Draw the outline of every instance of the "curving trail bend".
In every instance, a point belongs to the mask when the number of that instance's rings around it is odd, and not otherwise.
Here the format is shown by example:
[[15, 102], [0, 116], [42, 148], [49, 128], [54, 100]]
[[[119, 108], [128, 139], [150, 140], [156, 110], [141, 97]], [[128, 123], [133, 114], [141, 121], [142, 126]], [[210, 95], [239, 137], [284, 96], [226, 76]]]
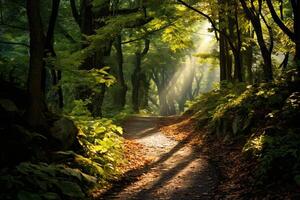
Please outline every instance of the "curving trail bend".
[[145, 155], [153, 157], [154, 161], [149, 165], [138, 171], [133, 173], [127, 174], [124, 179], [116, 183], [112, 188], [101, 195], [100, 199], [139, 199], [143, 200], [164, 199], [170, 199], [174, 200], [185, 199], [212, 199], [213, 191], [217, 181], [216, 173], [213, 166], [208, 162], [208, 157], [201, 152], [201, 148], [196, 148], [186, 145], [188, 138], [180, 142], [178, 142], [167, 137], [157, 128], [157, 124], [163, 118], [157, 117], [132, 117], [125, 123], [124, 127], [125, 133], [124, 137], [142, 144], [146, 147], [144, 150]]

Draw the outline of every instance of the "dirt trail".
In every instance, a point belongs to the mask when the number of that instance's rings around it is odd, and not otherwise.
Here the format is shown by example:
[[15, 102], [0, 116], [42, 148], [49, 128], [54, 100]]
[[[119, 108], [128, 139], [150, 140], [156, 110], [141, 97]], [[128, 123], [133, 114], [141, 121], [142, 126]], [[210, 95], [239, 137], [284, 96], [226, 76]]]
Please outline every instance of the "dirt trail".
[[212, 192], [216, 183], [216, 174], [214, 168], [209, 164], [208, 159], [201, 151], [201, 148], [194, 148], [186, 144], [190, 138], [188, 136], [185, 140], [178, 142], [167, 137], [157, 129], [157, 124], [161, 118], [155, 117], [133, 117], [125, 123], [125, 138], [129, 139], [142, 144], [147, 148], [143, 150], [146, 156], [150, 156], [155, 159], [150, 165], [146, 166], [142, 169], [126, 174], [122, 180], [114, 184], [112, 188], [101, 195], [100, 199], [139, 199], [143, 200], [164, 199], [170, 199], [174, 200], [185, 199], [212, 199]]

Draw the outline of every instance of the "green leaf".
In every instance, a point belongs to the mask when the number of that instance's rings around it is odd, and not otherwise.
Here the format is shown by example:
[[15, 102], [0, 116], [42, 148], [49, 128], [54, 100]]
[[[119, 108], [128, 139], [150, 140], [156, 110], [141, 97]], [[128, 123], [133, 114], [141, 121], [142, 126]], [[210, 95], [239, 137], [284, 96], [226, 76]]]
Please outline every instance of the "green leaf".
[[106, 128], [101, 126], [99, 126], [95, 128], [95, 133], [102, 133], [106, 131]]
[[120, 126], [116, 127], [116, 131], [121, 134], [123, 134], [123, 131], [122, 127], [118, 127]]
[[83, 198], [85, 196], [81, 189], [79, 185], [73, 182], [65, 181], [58, 181], [56, 184], [56, 185], [61, 191], [64, 195], [75, 198]]
[[50, 200], [60, 200], [61, 199], [59, 195], [55, 193], [49, 192], [47, 193], [46, 193], [42, 195], [43, 199]]
[[25, 191], [20, 191], [17, 196], [17, 199], [20, 200], [42, 200], [42, 197], [41, 199], [40, 195], [32, 193]]

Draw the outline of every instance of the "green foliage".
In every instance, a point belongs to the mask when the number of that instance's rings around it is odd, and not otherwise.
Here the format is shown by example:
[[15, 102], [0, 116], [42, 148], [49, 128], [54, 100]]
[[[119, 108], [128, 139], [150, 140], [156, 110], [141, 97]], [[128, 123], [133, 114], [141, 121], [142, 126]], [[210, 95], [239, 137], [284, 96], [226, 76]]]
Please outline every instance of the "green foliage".
[[[108, 87], [114, 84], [116, 81], [115, 77], [108, 73], [109, 67], [104, 67], [100, 69], [84, 70], [72, 69], [62, 69], [64, 75], [62, 79], [59, 84], [52, 88], [52, 92], [51, 90], [48, 94], [55, 93], [60, 86], [62, 86], [64, 94], [64, 103], [65, 105], [64, 110], [67, 112], [71, 112], [73, 109], [73, 112], [83, 112], [84, 110], [80, 104], [84, 104], [85, 107], [91, 103], [90, 99], [75, 100], [79, 97], [75, 95], [78, 94], [79, 90], [83, 88], [86, 90], [91, 91], [92, 94], [96, 94], [101, 92], [101, 84], [105, 84]], [[76, 111], [75, 107], [79, 107]], [[88, 111], [84, 113], [88, 115]], [[77, 115], [79, 114], [81, 113], [77, 113]]]
[[223, 99], [224, 103], [217, 106], [213, 113], [211, 124], [211, 127], [214, 127], [218, 133], [232, 133], [235, 135], [239, 133], [243, 133], [246, 134], [251, 125], [254, 125], [255, 123], [259, 123], [258, 119], [264, 119], [267, 114], [272, 110], [279, 109], [282, 105], [283, 101], [287, 96], [289, 91], [288, 90], [287, 85], [278, 83], [278, 85], [268, 84], [262, 84], [259, 86], [248, 86], [246, 90], [242, 94], [240, 89], [237, 93], [228, 91], [230, 92]]
[[112, 120], [107, 119], [103, 118], [93, 118], [86, 108], [86, 103], [80, 101], [76, 101], [76, 105], [70, 114], [70, 118], [74, 121], [76, 125], [79, 130], [79, 136], [78, 134], [79, 141], [84, 151], [84, 156], [75, 155], [74, 161], [80, 165], [83, 166], [83, 170], [90, 174], [99, 178], [98, 181], [104, 182], [109, 179], [115, 178], [118, 173], [117, 168], [122, 161], [123, 157], [122, 150], [122, 140], [121, 136], [123, 132], [122, 128], [114, 124]]
[[131, 106], [127, 105], [121, 110], [121, 112], [119, 108], [114, 110], [114, 107], [110, 107], [106, 109], [110, 109], [110, 112], [107, 111], [106, 117], [112, 120], [113, 120], [113, 122], [118, 124], [123, 121], [131, 115], [135, 113], [134, 112]]
[[[107, 181], [115, 178], [119, 175], [118, 166], [123, 161], [122, 140], [120, 136], [122, 133], [122, 128], [113, 124], [112, 120], [101, 118], [93, 118], [86, 108], [87, 103], [81, 100], [75, 102], [74, 107], [69, 116], [75, 123], [79, 130], [78, 138], [80, 146], [78, 152], [70, 151], [61, 151], [49, 153], [42, 153], [43, 157], [47, 154], [48, 158], [44, 158], [44, 162], [37, 162], [41, 159], [31, 159], [32, 161], [23, 162], [15, 167], [2, 169], [0, 171], [0, 185], [1, 191], [5, 191], [5, 193], [0, 193], [0, 199], [75, 199], [87, 199], [89, 189], [95, 186], [103, 186]], [[20, 138], [24, 143], [32, 145], [31, 140], [48, 140], [44, 136], [37, 133], [32, 133], [23, 128], [22, 131], [29, 140]], [[38, 148], [33, 150], [38, 152], [42, 149]]]
[[0, 50], [0, 75], [2, 79], [13, 82], [25, 88], [27, 76], [27, 64], [29, 60], [27, 54], [26, 56], [27, 49], [23, 47], [12, 47], [5, 45], [0, 44], [0, 49], [6, 49], [6, 51]]
[[144, 19], [144, 15], [141, 13], [131, 13], [133, 14], [121, 15], [117, 16], [108, 18], [106, 21], [107, 25], [97, 30], [95, 35], [89, 36], [87, 38], [90, 43], [90, 45], [84, 50], [86, 55], [90, 55], [98, 50], [102, 47], [104, 43], [115, 38], [121, 32], [123, 28], [130, 27], [135, 27], [139, 22], [139, 21]]
[[92, 120], [88, 119], [84, 120], [82, 119], [78, 120], [74, 119], [80, 131], [79, 138], [80, 138], [80, 142], [84, 148], [89, 158], [94, 162], [99, 163], [99, 170], [93, 173], [105, 179], [112, 178], [112, 175], [115, 175], [117, 167], [122, 161], [122, 140], [120, 136], [122, 133], [122, 128], [113, 124], [112, 120], [104, 119], [94, 119]]
[[1, 171], [0, 182], [1, 190], [6, 192], [0, 194], [0, 199], [16, 199], [20, 200], [39, 199], [85, 199], [87, 195], [88, 187], [89, 185], [93, 185], [97, 182], [95, 178], [84, 173], [77, 169], [73, 169], [65, 166], [65, 165], [56, 164], [36, 163], [24, 162], [12, 169], [2, 169]]
[[[109, 67], [104, 67], [100, 69], [85, 70], [71, 69], [62, 69], [64, 75], [62, 79], [59, 84], [54, 87], [52, 87], [53, 92], [55, 92], [58, 88], [58, 86], [62, 86], [64, 93], [64, 101], [66, 105], [64, 109], [68, 111], [73, 110], [71, 109], [75, 106], [74, 104], [74, 100], [78, 98], [74, 95], [78, 92], [78, 88], [84, 88], [93, 92], [94, 93], [100, 93], [101, 89], [100, 84], [104, 84], [108, 87], [115, 83], [117, 81], [116, 80], [113, 76], [108, 73]], [[83, 101], [87, 102], [90, 100], [88, 99], [83, 99]]]
[[[244, 84], [232, 85], [234, 84], [226, 83], [222, 83], [222, 89], [216, 89], [210, 92], [204, 93], [199, 96], [193, 101], [188, 102], [187, 105], [189, 107], [186, 113], [193, 113], [195, 119], [196, 118], [201, 118], [198, 123], [205, 124], [213, 119], [220, 108], [230, 102], [238, 96], [243, 91], [245, 87]], [[204, 120], [203, 122], [201, 121]]]
[[194, 113], [194, 117], [198, 119], [201, 125], [208, 123], [213, 133], [226, 138], [230, 136], [232, 140], [243, 137], [247, 141], [243, 149], [244, 154], [246, 158], [252, 157], [258, 162], [257, 166], [255, 170], [257, 183], [263, 184], [273, 182], [278, 180], [296, 184], [299, 184], [300, 164], [300, 139], [299, 130], [300, 96], [296, 89], [299, 82], [295, 81], [293, 82], [279, 81], [275, 83], [257, 85], [245, 87], [243, 85], [238, 88], [232, 87], [228, 84], [222, 85], [222, 89], [216, 90], [202, 95], [194, 102], [190, 104], [189, 112]]
[[[117, 80], [109, 73], [114, 72], [119, 75], [117, 58], [105, 55], [114, 45], [116, 37], [121, 37], [121, 47], [124, 59], [124, 76], [118, 79], [124, 78], [130, 92], [130, 80], [135, 53], [143, 49], [144, 39], [150, 39], [150, 50], [142, 60], [141, 72], [150, 86], [142, 86], [149, 90], [150, 107], [157, 110], [163, 106], [161, 96], [167, 97], [167, 103], [175, 101], [174, 107], [184, 107], [180, 101], [186, 88], [180, 86], [188, 83], [174, 81], [182, 66], [190, 64], [184, 62], [186, 54], [193, 54], [200, 59], [203, 66], [218, 65], [217, 59], [220, 53], [214, 40], [205, 40], [210, 37], [200, 36], [205, 29], [215, 30], [208, 24], [198, 22], [205, 18], [175, 1], [158, 1], [154, 0], [144, 1], [115, 1], [93, 0], [86, 3], [91, 3], [94, 17], [92, 24], [99, 28], [91, 35], [82, 35], [83, 29], [88, 29], [93, 27], [79, 27], [73, 18], [69, 1], [61, 1], [55, 29], [54, 45], [55, 57], [45, 59], [46, 66], [45, 91], [49, 93], [47, 100], [48, 108], [55, 110], [57, 93], [61, 86], [65, 113], [76, 123], [79, 130], [78, 140], [82, 149], [77, 151], [57, 152], [53, 155], [61, 164], [50, 164], [40, 163], [25, 162], [11, 169], [6, 169], [1, 172], [1, 187], [18, 199], [78, 199], [86, 197], [85, 183], [103, 183], [118, 176], [117, 166], [122, 162], [122, 129], [114, 124], [122, 120], [133, 112], [129, 105], [120, 112], [109, 96], [109, 92], [119, 93], [119, 89], [106, 92], [103, 110], [104, 115], [112, 119], [93, 118], [87, 107], [98, 103], [94, 99], [100, 91], [100, 85], [112, 86]], [[219, 89], [203, 94], [193, 101], [188, 102], [189, 112], [199, 119], [199, 126], [208, 124], [213, 132], [222, 135], [250, 137], [243, 150], [259, 160], [259, 176], [269, 177], [277, 173], [290, 174], [298, 185], [300, 181], [299, 162], [299, 128], [295, 126], [299, 117], [299, 94], [290, 89], [287, 79], [275, 84], [264, 84], [246, 87], [244, 84], [222, 83]], [[19, 0], [1, 1], [0, 70], [1, 79], [15, 83], [25, 88], [27, 84], [29, 38], [25, 3]], [[253, 56], [252, 66], [253, 76], [249, 82], [260, 80], [263, 68], [260, 64], [262, 61], [256, 38], [252, 36], [253, 28], [246, 17], [242, 14], [242, 9], [238, 3], [236, 20], [230, 20], [234, 10], [233, 5], [225, 5], [217, 1], [188, 1], [189, 4], [208, 15], [219, 29], [225, 29], [234, 44], [238, 44], [236, 31], [240, 31], [242, 57], [247, 57], [246, 51], [249, 47]], [[263, 34], [265, 40], [274, 39], [273, 58], [281, 59], [279, 55], [286, 53], [295, 54], [294, 43], [274, 23], [265, 4], [263, 2], [261, 15]], [[16, 137], [32, 148], [32, 157], [42, 157], [48, 153], [43, 152], [38, 156], [40, 148], [33, 148], [34, 140], [50, 143], [45, 135], [29, 132], [24, 126], [14, 125], [22, 137]], [[290, 2], [286, 1], [283, 5], [283, 22], [292, 31], [294, 23]], [[51, 1], [42, 1], [40, 6], [41, 16], [46, 29], [51, 13]], [[199, 86], [199, 91], [192, 95], [197, 95], [203, 85], [202, 75], [194, 71], [196, 75], [184, 78], [191, 80], [197, 79], [190, 87]], [[83, 70], [86, 59], [96, 56], [95, 63], [104, 63], [113, 67], [89, 66], [87, 70]], [[62, 77], [57, 85], [51, 86], [50, 80], [55, 75], [48, 73], [52, 70], [60, 70]], [[125, 14], [118, 13], [118, 9], [126, 9], [139, 8], [137, 12]], [[274, 60], [274, 78], [282, 74]], [[276, 162], [289, 163], [279, 170], [274, 168]], [[110, 7], [108, 12], [100, 13], [104, 5]], [[235, 22], [240, 23], [236, 29], [226, 30], [233, 27]], [[272, 39], [268, 33], [268, 24], [272, 29]], [[149, 113], [147, 108], [140, 111], [145, 114]], [[221, 20], [220, 13], [229, 19]], [[253, 7], [258, 6], [258, 1], [253, 1]], [[212, 47], [209, 53], [205, 52], [208, 46]], [[207, 75], [207, 83], [213, 79]], [[276, 9], [280, 7], [278, 3], [274, 2]], [[244, 70], [243, 75], [251, 76]], [[0, 198], [9, 198], [0, 194]], [[81, 3], [80, 7], [89, 6]], [[175, 85], [172, 90], [168, 85]], [[78, 9], [79, 12], [84, 12], [84, 9]], [[79, 94], [82, 88], [84, 95]], [[194, 48], [197, 52], [188, 50]], [[38, 143], [37, 147], [44, 146]], [[84, 13], [79, 13], [82, 18]], [[78, 6], [79, 0], [75, 0]]]
[[115, 78], [107, 72], [109, 69], [109, 67], [104, 67], [100, 69], [84, 70], [76, 70], [64, 71], [67, 73], [65, 78], [64, 78], [62, 83], [65, 87], [69, 87], [71, 85], [74, 87], [78, 86], [87, 87], [92, 89], [96, 91], [94, 92], [99, 92], [99, 87], [96, 86], [100, 84], [105, 84], [108, 86], [113, 85], [111, 84], [115, 83]]
[[74, 100], [72, 106], [69, 107], [71, 107], [69, 111], [69, 113], [68, 112], [68, 110], [66, 111], [68, 114], [69, 115], [72, 116], [80, 117], [80, 116], [84, 117], [82, 118], [91, 117], [91, 114], [87, 108], [87, 105], [91, 102], [88, 100]]
[[247, 143], [244, 148], [244, 152], [253, 154], [258, 160], [259, 164], [257, 168], [257, 174], [258, 180], [263, 182], [278, 179], [286, 181], [290, 181], [297, 178], [300, 173], [300, 152], [299, 148], [300, 142], [300, 134], [294, 133], [292, 129], [289, 129], [276, 134], [274, 131], [271, 133], [276, 135], [269, 135], [265, 132], [261, 135], [250, 139]]
[[299, 127], [297, 119], [299, 119], [300, 103], [300, 96], [298, 92], [294, 92], [285, 100], [282, 109], [270, 112], [267, 116], [267, 126], [261, 131], [257, 131], [256, 135], [252, 136], [248, 141], [244, 148], [245, 152], [250, 153], [257, 158], [260, 164], [258, 167], [258, 173], [259, 181], [263, 182], [272, 179], [278, 179], [291, 181], [294, 180], [296, 184], [299, 184], [297, 178], [300, 173], [300, 152], [299, 148], [300, 142]]

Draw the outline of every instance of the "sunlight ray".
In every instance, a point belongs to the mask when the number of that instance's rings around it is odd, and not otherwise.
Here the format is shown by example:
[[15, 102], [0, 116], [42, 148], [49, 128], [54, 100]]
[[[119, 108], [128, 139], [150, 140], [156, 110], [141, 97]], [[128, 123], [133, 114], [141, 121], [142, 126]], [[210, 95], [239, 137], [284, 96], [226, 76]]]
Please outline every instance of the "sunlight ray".
[[208, 53], [214, 48], [215, 44], [214, 38], [214, 34], [209, 32], [208, 30], [210, 27], [210, 23], [208, 22], [203, 22], [199, 27], [198, 31], [196, 31], [194, 41], [193, 41], [195, 48], [186, 55], [180, 64], [177, 71], [175, 73], [171, 79], [168, 85], [165, 89], [163, 93], [167, 96], [172, 99], [177, 99], [181, 97], [183, 95], [184, 91], [185, 82], [190, 81], [191, 77], [194, 78], [193, 76], [194, 71], [198, 64], [198, 59], [196, 55], [199, 54], [204, 53]]

